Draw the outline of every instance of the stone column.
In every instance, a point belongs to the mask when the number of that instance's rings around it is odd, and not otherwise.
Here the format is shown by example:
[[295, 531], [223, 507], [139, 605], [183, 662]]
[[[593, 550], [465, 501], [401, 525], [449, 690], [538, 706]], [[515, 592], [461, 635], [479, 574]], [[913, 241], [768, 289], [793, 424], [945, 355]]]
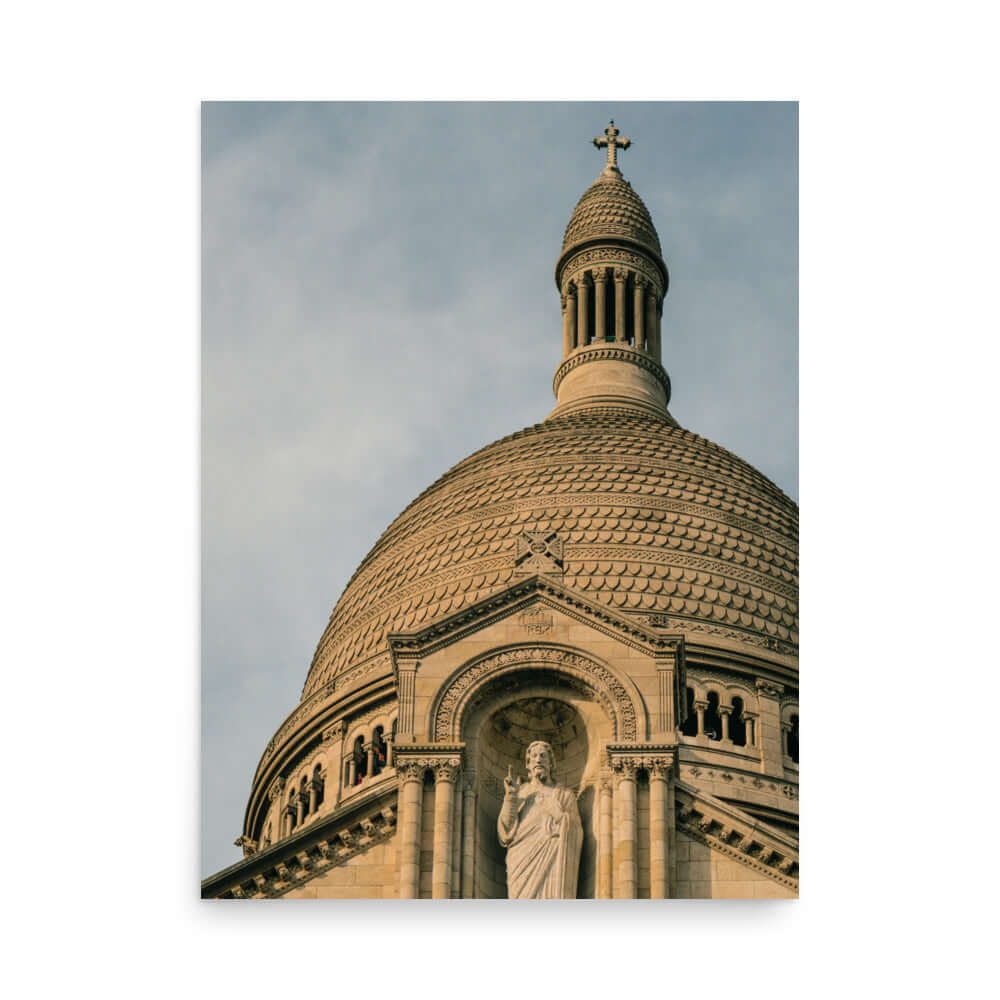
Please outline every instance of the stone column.
[[434, 833], [433, 849], [432, 898], [439, 899], [450, 898], [452, 870], [452, 845], [454, 814], [454, 790], [459, 768], [454, 764], [442, 762], [434, 765], [435, 783]]
[[627, 272], [624, 268], [615, 268], [613, 274], [615, 285], [615, 340], [618, 344], [627, 342], [626, 329], [626, 303], [625, 299]]
[[451, 863], [450, 898], [461, 898], [461, 857], [463, 822], [463, 810], [464, 800], [460, 780], [455, 785], [453, 797], [452, 828]]
[[578, 284], [577, 327], [577, 347], [587, 346], [589, 339], [589, 332], [588, 325], [589, 287], [585, 277], [581, 277]]
[[573, 332], [569, 324], [568, 296], [563, 293], [560, 297], [563, 325], [563, 335], [564, 357], [568, 357], [573, 348], [574, 340]]
[[722, 728], [721, 737], [721, 742], [725, 744], [731, 744], [729, 728], [729, 722], [732, 709], [731, 706], [720, 705], [718, 710], [721, 718], [721, 724]]
[[393, 757], [392, 753], [393, 747], [393, 735], [391, 731], [383, 735], [383, 739], [386, 747], [386, 758], [385, 767], [388, 768], [393, 766]]
[[317, 788], [314, 780], [310, 780], [309, 791], [308, 811], [311, 815], [317, 809]]
[[704, 736], [704, 713], [708, 707], [708, 701], [695, 700], [693, 703], [697, 716], [697, 731], [696, 736], [700, 738]]
[[634, 345], [637, 350], [649, 351], [645, 341], [644, 312], [644, 289], [642, 279], [635, 274], [634, 283], [633, 307], [634, 317]]
[[369, 741], [363, 748], [366, 755], [366, 778], [371, 779], [374, 775], [374, 743]]
[[656, 347], [656, 354], [657, 360], [662, 362], [662, 339], [661, 328], [662, 306], [662, 301], [656, 305], [654, 324], [654, 339]]
[[781, 722], [781, 738], [782, 758], [790, 757], [790, 752], [789, 739], [792, 727], [790, 722]]
[[595, 325], [594, 338], [596, 343], [604, 343], [606, 339], [606, 308], [607, 274], [604, 268], [600, 268], [594, 276], [595, 302]]
[[655, 732], [662, 737], [666, 737], [670, 742], [676, 738], [677, 709], [675, 703], [675, 660], [671, 658], [656, 661], [658, 680], [658, 710], [655, 720]]
[[475, 869], [477, 793], [475, 775], [469, 773], [465, 780], [463, 792], [463, 826], [461, 872], [461, 897], [467, 899], [475, 898]]
[[285, 785], [285, 779], [279, 776], [269, 790], [268, 795], [271, 804], [270, 809], [272, 817], [273, 829], [275, 834], [274, 841], [281, 840], [284, 821], [282, 806], [282, 796]]
[[345, 720], [340, 720], [329, 728], [324, 735], [324, 742], [329, 742], [330, 748], [327, 757], [327, 773], [335, 776], [333, 787], [333, 809], [339, 805], [343, 792], [344, 779], [343, 766], [343, 741], [346, 734], [347, 725]]
[[421, 822], [424, 766], [414, 762], [397, 764], [399, 780], [399, 811], [397, 825], [399, 860], [399, 898], [419, 898]]
[[756, 724], [757, 714], [744, 709], [743, 716], [745, 724], [746, 738], [746, 748], [750, 749], [756, 746]]
[[352, 787], [355, 785], [357, 777], [357, 762], [352, 748], [350, 759], [349, 757], [347, 787]]
[[670, 830], [672, 816], [669, 799], [672, 764], [672, 757], [663, 757], [650, 760], [648, 771], [650, 786], [650, 894], [653, 899], [670, 898], [670, 869], [671, 865]]
[[781, 685], [759, 678], [756, 683], [760, 728], [757, 734], [757, 744], [760, 750], [761, 773], [778, 777], [783, 777], [783, 757], [779, 699], [784, 690]]
[[308, 800], [303, 792], [299, 791], [296, 795], [296, 824], [301, 826], [305, 813], [305, 808], [308, 802]]
[[577, 322], [577, 292], [575, 283], [570, 282], [568, 286], [567, 301], [567, 308], [565, 324], [569, 332], [567, 341], [570, 351], [577, 347], [581, 346], [576, 338]]
[[646, 289], [645, 304], [645, 326], [648, 352], [657, 362], [661, 361], [661, 356], [656, 317], [656, 298], [651, 285]]
[[610, 777], [602, 777], [599, 782], [598, 799], [598, 817], [597, 862], [595, 896], [599, 899], [613, 899], [613, 837], [612, 782]]
[[636, 897], [636, 764], [632, 760], [620, 758], [613, 761], [612, 765], [615, 772], [614, 809], [615, 813], [613, 859], [613, 894], [615, 899], [622, 898], [631, 899]]

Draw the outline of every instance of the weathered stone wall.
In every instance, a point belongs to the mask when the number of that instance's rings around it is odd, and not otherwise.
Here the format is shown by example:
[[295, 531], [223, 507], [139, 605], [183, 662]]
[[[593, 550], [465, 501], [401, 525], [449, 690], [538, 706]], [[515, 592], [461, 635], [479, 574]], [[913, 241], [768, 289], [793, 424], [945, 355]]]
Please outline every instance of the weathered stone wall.
[[773, 899], [796, 898], [797, 894], [793, 889], [678, 831], [677, 836], [677, 883], [675, 889], [675, 898], [718, 898]]
[[338, 899], [397, 898], [398, 875], [396, 853], [396, 837], [374, 845], [365, 852], [355, 855], [346, 862], [317, 876], [305, 885], [290, 891], [281, 897], [287, 899]]

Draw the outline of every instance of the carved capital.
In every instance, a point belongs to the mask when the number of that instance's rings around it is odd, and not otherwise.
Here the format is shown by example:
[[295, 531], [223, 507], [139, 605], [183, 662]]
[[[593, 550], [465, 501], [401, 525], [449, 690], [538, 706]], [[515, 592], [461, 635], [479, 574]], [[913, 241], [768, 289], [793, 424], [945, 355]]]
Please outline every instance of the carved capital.
[[566, 308], [567, 300], [567, 294], [561, 294], [560, 298], [561, 310], [564, 312]]
[[285, 777], [278, 777], [271, 786], [268, 792], [269, 801], [273, 801], [281, 795], [285, 787]]
[[594, 282], [603, 284], [607, 282], [608, 278], [607, 272], [605, 268], [599, 268], [592, 272]]
[[693, 700], [693, 706], [695, 710], [707, 711], [708, 707], [708, 702], [704, 700]]
[[322, 735], [322, 743], [328, 744], [343, 738], [346, 732], [347, 726], [346, 720], [340, 720], [334, 723], [325, 730]]
[[419, 761], [401, 761], [397, 758], [396, 765], [396, 769], [400, 784], [402, 784], [413, 781], [422, 781], [425, 768]]
[[454, 784], [459, 774], [459, 767], [457, 762], [449, 761], [444, 761], [435, 764], [433, 768], [436, 782], [446, 782]]
[[759, 695], [774, 698], [778, 698], [784, 692], [784, 686], [764, 679], [758, 678], [756, 681], [756, 689]]
[[616, 283], [623, 283], [627, 280], [629, 272], [625, 268], [615, 267], [613, 270], [614, 279]]
[[635, 758], [620, 756], [612, 759], [611, 764], [612, 769], [616, 786], [623, 780], [630, 780], [634, 782], [639, 763]]
[[644, 761], [650, 780], [668, 780], [674, 765], [674, 760], [672, 755], [649, 758]]
[[720, 716], [730, 716], [732, 712], [732, 706], [728, 705], [719, 705], [718, 710]]

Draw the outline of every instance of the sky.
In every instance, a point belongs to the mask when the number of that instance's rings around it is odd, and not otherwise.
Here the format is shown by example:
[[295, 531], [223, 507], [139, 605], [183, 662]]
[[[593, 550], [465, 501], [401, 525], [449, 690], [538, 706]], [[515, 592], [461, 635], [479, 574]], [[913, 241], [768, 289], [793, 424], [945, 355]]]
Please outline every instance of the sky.
[[618, 162], [652, 215], [671, 277], [663, 315], [663, 361], [672, 381], [671, 413], [682, 426], [732, 450], [798, 500], [798, 115], [795, 103], [617, 103], [207, 103], [202, 106], [201, 630], [202, 872], [206, 876], [242, 857], [235, 845], [254, 770], [267, 741], [298, 701], [316, 644], [345, 583], [381, 533], [412, 499], [453, 464], [492, 441], [544, 419], [554, 407], [551, 378], [562, 356], [562, 321], [553, 274], [566, 224], [578, 199], [602, 170], [606, 155], [591, 144], [611, 119], [633, 143]]

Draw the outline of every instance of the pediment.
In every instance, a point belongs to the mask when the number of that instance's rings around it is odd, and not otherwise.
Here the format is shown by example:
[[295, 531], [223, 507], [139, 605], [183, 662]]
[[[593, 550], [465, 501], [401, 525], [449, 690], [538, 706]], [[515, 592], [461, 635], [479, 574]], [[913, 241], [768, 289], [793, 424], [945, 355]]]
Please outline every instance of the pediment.
[[668, 656], [675, 658], [683, 670], [684, 635], [677, 633], [664, 633], [616, 612], [547, 577], [537, 575], [515, 583], [503, 590], [425, 628], [409, 633], [393, 633], [387, 637], [397, 681], [399, 660], [426, 657], [448, 645], [505, 620], [516, 619], [528, 635], [543, 637], [551, 627], [555, 615], [564, 616], [577, 623], [586, 625], [651, 657]]

